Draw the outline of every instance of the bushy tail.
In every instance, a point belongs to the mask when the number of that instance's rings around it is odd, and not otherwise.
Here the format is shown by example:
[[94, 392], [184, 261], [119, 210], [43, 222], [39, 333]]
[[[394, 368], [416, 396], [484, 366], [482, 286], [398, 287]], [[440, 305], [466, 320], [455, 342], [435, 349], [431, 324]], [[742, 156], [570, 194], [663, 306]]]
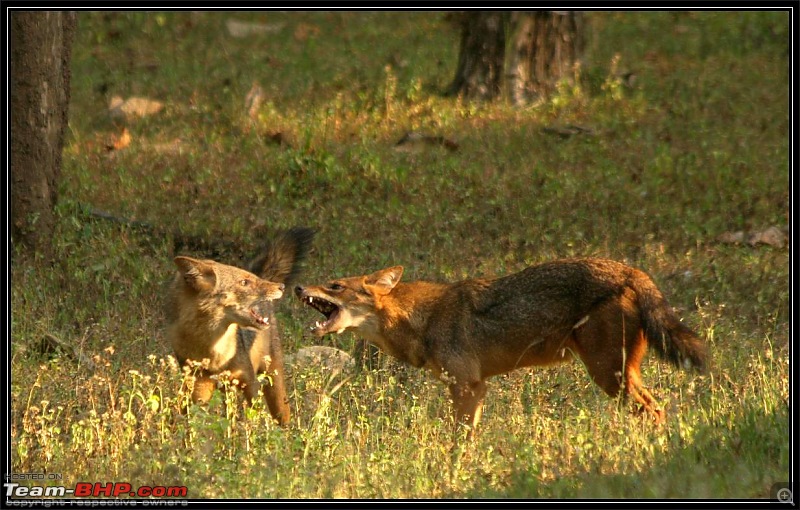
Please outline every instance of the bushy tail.
[[277, 283], [282, 283], [289, 287], [294, 280], [298, 277], [301, 271], [302, 263], [310, 248], [315, 232], [312, 228], [300, 227], [294, 227], [288, 230], [279, 232], [275, 237], [264, 244], [256, 257], [250, 265], [251, 272], [266, 280]]
[[651, 279], [644, 273], [637, 271], [629, 283], [637, 294], [644, 332], [649, 344], [655, 351], [659, 357], [682, 369], [693, 369], [701, 373], [706, 373], [708, 366], [708, 353], [706, 344], [689, 328], [681, 322]]

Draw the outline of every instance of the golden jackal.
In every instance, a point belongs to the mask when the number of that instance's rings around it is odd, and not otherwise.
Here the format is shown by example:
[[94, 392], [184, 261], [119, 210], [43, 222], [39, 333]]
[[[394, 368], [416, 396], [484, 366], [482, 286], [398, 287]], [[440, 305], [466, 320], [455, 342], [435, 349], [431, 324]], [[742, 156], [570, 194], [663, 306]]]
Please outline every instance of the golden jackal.
[[390, 355], [414, 366], [426, 368], [448, 384], [453, 403], [456, 422], [470, 425], [470, 437], [480, 419], [488, 378], [522, 367], [553, 364], [580, 357], [593, 381], [612, 397], [624, 390], [660, 423], [665, 414], [640, 379], [640, 364], [649, 343], [660, 357], [680, 367], [705, 371], [707, 356], [705, 344], [689, 328], [682, 324], [647, 273], [611, 260], [586, 258], [558, 260], [530, 267], [520, 272], [496, 279], [470, 279], [455, 283], [399, 282], [404, 269], [397, 265], [368, 275], [337, 279], [320, 286], [295, 287], [295, 293], [304, 303], [320, 311], [327, 318], [312, 328], [317, 336], [351, 330]]
[[210, 260], [201, 260], [180, 256], [174, 259], [178, 271], [173, 281], [167, 315], [167, 334], [179, 362], [184, 365], [190, 360], [201, 362], [208, 359], [207, 365], [197, 375], [192, 395], [193, 402], [207, 402], [215, 388], [215, 382], [210, 376], [228, 370], [234, 379], [238, 380], [248, 402], [256, 396], [260, 388], [257, 373], [267, 373], [270, 381], [263, 389], [266, 402], [273, 417], [282, 425], [289, 424], [290, 412], [285, 388], [283, 355], [273, 309], [272, 301], [281, 297], [285, 286], [298, 276], [301, 263], [310, 247], [314, 232], [308, 228], [296, 227], [278, 235], [263, 247], [259, 255], [250, 265], [250, 271]]

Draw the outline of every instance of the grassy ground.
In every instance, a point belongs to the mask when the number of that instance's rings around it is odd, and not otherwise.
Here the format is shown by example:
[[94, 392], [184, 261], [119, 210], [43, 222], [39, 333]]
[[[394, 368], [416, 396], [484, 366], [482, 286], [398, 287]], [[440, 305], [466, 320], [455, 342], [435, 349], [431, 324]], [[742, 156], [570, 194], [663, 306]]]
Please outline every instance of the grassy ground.
[[[459, 34], [440, 14], [431, 12], [81, 13], [74, 51], [70, 123], [60, 190], [59, 227], [53, 242], [60, 259], [52, 266], [32, 261], [12, 264], [11, 452], [14, 472], [61, 473], [64, 483], [119, 481], [136, 485], [187, 486], [190, 498], [767, 498], [774, 483], [787, 481], [789, 462], [789, 260], [787, 247], [718, 242], [724, 232], [786, 230], [789, 220], [788, 14], [771, 12], [591, 13], [586, 63], [580, 70], [580, 87], [565, 87], [548, 102], [524, 109], [461, 102], [439, 96], [454, 72]], [[289, 382], [295, 418], [289, 430], [277, 428], [261, 405], [244, 414], [220, 391], [208, 407], [179, 414], [181, 374], [163, 338], [163, 283], [173, 273], [174, 239], [92, 217], [91, 208], [234, 246], [211, 254], [184, 246], [180, 252], [235, 263], [271, 230], [302, 224], [319, 230], [303, 281], [313, 283], [402, 263], [408, 279], [445, 280], [500, 275], [561, 256], [596, 255], [623, 260], [650, 273], [685, 320], [708, 341], [714, 362], [710, 377], [696, 377], [647, 358], [643, 377], [669, 411], [668, 425], [657, 430], [593, 386], [580, 364], [521, 371], [492, 379], [482, 426], [472, 448], [452, 447], [445, 387], [425, 373], [382, 359], [379, 368], [354, 374], [346, 382], [320, 369], [297, 370]], [[112, 95], [148, 97], [165, 103], [162, 112], [127, 124], [131, 144], [119, 150], [107, 150], [123, 127], [109, 119], [108, 104]], [[288, 352], [316, 342], [305, 332], [316, 316], [289, 296], [280, 303], [281, 329]], [[455, 152], [431, 145], [399, 152], [393, 144], [408, 130], [440, 135], [459, 143]], [[229, 34], [227, 20], [261, 23], [269, 30], [239, 38]], [[589, 127], [594, 136], [555, 137], [543, 129], [571, 124]], [[249, 115], [244, 99], [257, 82], [264, 101]], [[352, 352], [357, 339], [345, 334], [325, 342]], [[73, 347], [53, 349], [48, 334]], [[634, 71], [632, 85], [619, 76]]]

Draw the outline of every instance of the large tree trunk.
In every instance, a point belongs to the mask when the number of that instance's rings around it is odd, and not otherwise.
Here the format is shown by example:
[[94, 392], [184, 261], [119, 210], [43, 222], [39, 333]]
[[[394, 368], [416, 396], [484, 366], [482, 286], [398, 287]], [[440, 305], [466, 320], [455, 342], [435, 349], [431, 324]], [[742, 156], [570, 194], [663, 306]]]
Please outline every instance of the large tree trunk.
[[583, 27], [583, 16], [581, 12], [573, 11], [537, 11], [529, 12], [517, 11], [512, 14], [513, 39], [508, 64], [508, 86], [511, 99], [515, 105], [522, 105], [551, 94], [561, 80], [573, 81], [574, 76], [574, 66], [579, 60], [584, 48]]
[[462, 95], [468, 99], [492, 100], [501, 93], [505, 48], [506, 13], [491, 11], [472, 11], [461, 14], [461, 39], [458, 66], [453, 81], [446, 91], [446, 95]]
[[57, 198], [57, 184], [60, 176], [62, 151], [69, 101], [71, 44], [75, 33], [76, 17], [75, 13], [39, 11], [31, 12], [11, 11], [11, 113], [12, 241], [46, 257], [51, 255], [51, 239], [54, 228], [54, 208]]

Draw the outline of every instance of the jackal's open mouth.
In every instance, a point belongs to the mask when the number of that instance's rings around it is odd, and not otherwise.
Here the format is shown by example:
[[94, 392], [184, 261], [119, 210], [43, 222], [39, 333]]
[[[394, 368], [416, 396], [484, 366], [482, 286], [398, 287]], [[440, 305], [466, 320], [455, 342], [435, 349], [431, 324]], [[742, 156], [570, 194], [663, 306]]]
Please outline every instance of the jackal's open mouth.
[[336, 321], [339, 311], [339, 307], [335, 304], [322, 298], [310, 296], [304, 296], [302, 299], [303, 303], [314, 308], [326, 317], [326, 321], [324, 322], [317, 321], [311, 329], [318, 332], [327, 332], [328, 328]]
[[262, 327], [269, 327], [269, 316], [262, 316], [256, 308], [251, 308], [249, 311], [252, 319], [255, 323]]

